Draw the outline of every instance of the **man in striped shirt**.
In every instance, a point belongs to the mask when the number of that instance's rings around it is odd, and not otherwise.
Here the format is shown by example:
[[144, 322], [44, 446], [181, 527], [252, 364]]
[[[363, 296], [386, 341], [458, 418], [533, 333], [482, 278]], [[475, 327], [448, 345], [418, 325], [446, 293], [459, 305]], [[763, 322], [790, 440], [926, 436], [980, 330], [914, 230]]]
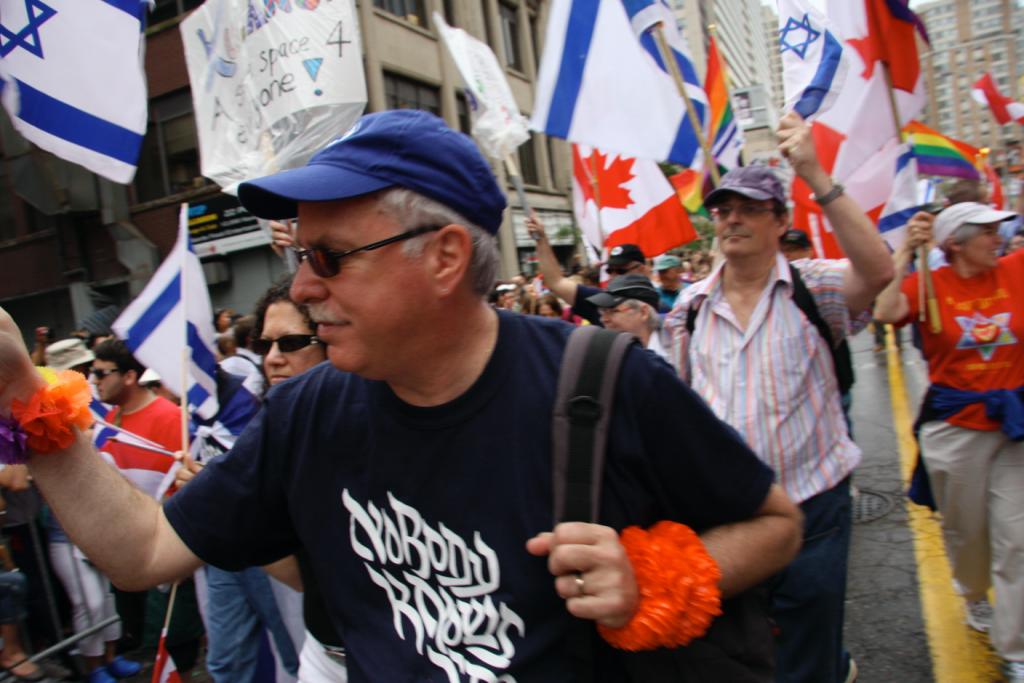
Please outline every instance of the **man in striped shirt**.
[[[667, 322], [673, 331], [675, 359], [695, 390], [708, 402], [715, 414], [738, 430], [761, 459], [773, 468], [779, 482], [792, 499], [800, 503], [805, 516], [804, 546], [798, 558], [772, 582], [773, 613], [781, 630], [777, 652], [777, 681], [827, 683], [855, 680], [856, 668], [841, 644], [850, 523], [849, 475], [861, 459], [860, 449], [851, 441], [843, 415], [833, 360], [824, 337], [793, 300], [794, 279], [779, 246], [788, 225], [785, 190], [767, 166], [748, 166], [731, 171], [704, 201], [713, 218], [724, 261], [706, 278], [683, 291]], [[841, 260], [801, 259], [793, 264], [836, 344], [867, 322], [870, 303], [893, 276], [887, 250], [870, 220], [820, 166], [808, 126], [794, 113], [783, 118], [778, 132], [781, 152], [814, 193], [848, 258]], [[685, 322], [690, 315], [692, 339]]]

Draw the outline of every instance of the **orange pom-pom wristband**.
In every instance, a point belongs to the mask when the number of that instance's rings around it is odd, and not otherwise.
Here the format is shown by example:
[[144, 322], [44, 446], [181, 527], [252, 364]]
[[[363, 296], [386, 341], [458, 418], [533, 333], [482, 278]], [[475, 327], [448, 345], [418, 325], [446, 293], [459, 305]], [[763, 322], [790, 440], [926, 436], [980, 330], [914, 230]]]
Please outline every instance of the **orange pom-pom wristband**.
[[614, 647], [630, 651], [680, 647], [705, 634], [714, 618], [721, 614], [720, 570], [695, 532], [685, 525], [669, 521], [660, 521], [646, 531], [636, 526], [625, 528], [619, 537], [631, 562], [640, 593], [639, 607], [630, 621], [622, 628], [611, 628], [599, 625], [598, 629], [604, 640]]
[[75, 427], [81, 430], [89, 428], [93, 421], [89, 406], [92, 396], [88, 382], [82, 374], [69, 370], [55, 372], [46, 368], [39, 368], [40, 373], [48, 383], [39, 389], [25, 403], [15, 398], [11, 405], [11, 413], [27, 436], [27, 447], [37, 453], [50, 453], [68, 448], [75, 439]]

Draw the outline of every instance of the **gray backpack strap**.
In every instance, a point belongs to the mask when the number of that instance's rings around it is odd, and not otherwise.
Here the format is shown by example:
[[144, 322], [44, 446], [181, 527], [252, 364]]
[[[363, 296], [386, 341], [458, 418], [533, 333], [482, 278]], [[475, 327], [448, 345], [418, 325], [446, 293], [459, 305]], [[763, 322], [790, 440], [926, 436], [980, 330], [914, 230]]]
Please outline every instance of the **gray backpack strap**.
[[625, 352], [636, 340], [632, 335], [615, 332], [594, 326], [580, 326], [570, 334], [562, 361], [552, 421], [552, 451], [554, 498], [554, 522], [569, 521], [596, 521], [598, 516], [601, 483], [607, 440], [616, 384]]

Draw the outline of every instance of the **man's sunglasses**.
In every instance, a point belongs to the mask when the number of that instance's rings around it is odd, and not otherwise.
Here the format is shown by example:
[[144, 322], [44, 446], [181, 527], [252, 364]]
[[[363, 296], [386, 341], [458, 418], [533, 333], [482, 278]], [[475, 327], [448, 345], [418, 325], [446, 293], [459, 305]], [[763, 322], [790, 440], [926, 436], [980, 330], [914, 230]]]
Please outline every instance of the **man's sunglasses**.
[[313, 344], [318, 344], [322, 343], [320, 339], [314, 335], [310, 334], [291, 334], [272, 339], [262, 337], [255, 339], [252, 343], [252, 350], [257, 354], [262, 356], [268, 354], [275, 343], [281, 353], [289, 353], [297, 351], [307, 347]]
[[96, 378], [101, 380], [111, 374], [121, 372], [117, 369], [106, 369], [92, 368], [90, 371], [90, 375]]
[[614, 276], [628, 274], [642, 267], [642, 264], [635, 262], [625, 266], [610, 266], [606, 268], [607, 274]]
[[382, 240], [353, 249], [342, 251], [316, 247], [307, 249], [292, 248], [300, 263], [308, 262], [315, 274], [320, 277], [327, 278], [335, 276], [339, 273], [341, 260], [360, 252], [375, 250], [393, 243], [406, 240], [430, 232], [440, 230], [444, 225], [432, 225], [419, 227]]

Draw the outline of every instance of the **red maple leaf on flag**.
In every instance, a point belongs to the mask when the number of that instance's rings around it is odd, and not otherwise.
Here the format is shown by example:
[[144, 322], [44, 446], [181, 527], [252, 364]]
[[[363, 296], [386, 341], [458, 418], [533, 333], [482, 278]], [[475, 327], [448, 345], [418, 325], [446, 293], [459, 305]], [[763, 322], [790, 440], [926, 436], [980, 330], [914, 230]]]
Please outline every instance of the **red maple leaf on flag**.
[[573, 165], [574, 175], [585, 200], [591, 200], [600, 208], [626, 208], [634, 203], [628, 190], [623, 186], [634, 178], [633, 169], [634, 159], [615, 157], [608, 166], [608, 156], [595, 148], [589, 156], [583, 157], [580, 153], [578, 146], [573, 144]]

